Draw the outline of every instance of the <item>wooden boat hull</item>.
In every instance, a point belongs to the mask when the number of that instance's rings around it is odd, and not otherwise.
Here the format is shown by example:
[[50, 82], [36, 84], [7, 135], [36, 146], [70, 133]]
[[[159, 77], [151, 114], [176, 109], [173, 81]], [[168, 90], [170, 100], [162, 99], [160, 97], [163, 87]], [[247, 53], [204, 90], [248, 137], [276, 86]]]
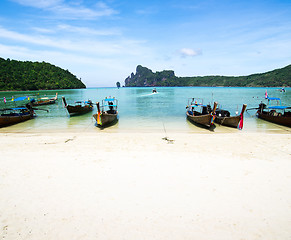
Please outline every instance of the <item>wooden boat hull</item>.
[[262, 111], [264, 112], [258, 111], [257, 114], [257, 116], [261, 119], [274, 123], [285, 126], [290, 127], [291, 127], [291, 115], [285, 116], [284, 115], [278, 116], [273, 116], [268, 112]]
[[[100, 114], [101, 122], [103, 124], [99, 124], [97, 123], [98, 127], [99, 126], [107, 126], [115, 123], [116, 121], [117, 123], [118, 113], [117, 111], [115, 114], [110, 114], [106, 112], [104, 112]], [[99, 113], [93, 115], [93, 116], [96, 121], [97, 122], [98, 114]]]
[[[244, 113], [246, 109], [247, 105], [245, 104], [244, 103], [240, 114], [241, 115], [235, 116], [230, 116], [230, 114], [228, 111], [224, 110], [217, 110], [215, 119], [213, 120], [218, 124], [230, 127], [237, 128], [241, 120], [242, 120], [242, 122], [240, 128], [244, 127], [243, 126], [243, 119]], [[225, 111], [229, 114], [227, 115], [222, 116], [218, 113], [222, 113], [223, 115], [223, 111]]]
[[0, 116], [0, 127], [10, 126], [11, 125], [26, 121], [32, 118], [33, 117], [30, 113], [28, 114], [21, 115], [15, 116]]
[[39, 106], [46, 105], [55, 104], [56, 100], [45, 100], [47, 101], [42, 101], [32, 102], [32, 106]]
[[222, 125], [230, 127], [237, 128], [241, 118], [238, 114], [238, 116], [222, 117], [220, 117], [216, 116], [214, 121], [219, 124]]
[[46, 105], [55, 104], [56, 101], [58, 97], [58, 93], [56, 93], [56, 96], [52, 98], [44, 100], [34, 101], [31, 102], [33, 106], [39, 106]]
[[93, 110], [93, 106], [91, 101], [90, 100], [85, 103], [87, 104], [83, 105], [81, 103], [83, 102], [77, 102], [81, 104], [71, 105], [67, 105], [67, 103], [65, 97], [62, 97], [63, 102], [65, 107], [70, 115], [79, 115], [87, 113]]
[[194, 116], [189, 114], [190, 113], [186, 112], [187, 118], [190, 121], [196, 124], [202, 125], [207, 127], [211, 127], [213, 125], [212, 120], [213, 116], [211, 114], [201, 115], [197, 115], [201, 113], [195, 111], [194, 114]]
[[[210, 130], [213, 130], [215, 127], [214, 123], [215, 113], [217, 106], [217, 102], [214, 102], [214, 106], [212, 111], [209, 104], [208, 106], [202, 105], [196, 105], [196, 103], [193, 105], [194, 99], [195, 98], [190, 98], [191, 102], [191, 103], [185, 108], [188, 109], [186, 112], [187, 119], [193, 123], [203, 127], [210, 128]], [[202, 110], [201, 112], [197, 111], [194, 110], [193, 106], [197, 106], [202, 106]]]
[[66, 107], [68, 112], [69, 112], [70, 115], [79, 115], [87, 113], [93, 110], [93, 106], [85, 105], [87, 106], [75, 105], [77, 106], [67, 105]]

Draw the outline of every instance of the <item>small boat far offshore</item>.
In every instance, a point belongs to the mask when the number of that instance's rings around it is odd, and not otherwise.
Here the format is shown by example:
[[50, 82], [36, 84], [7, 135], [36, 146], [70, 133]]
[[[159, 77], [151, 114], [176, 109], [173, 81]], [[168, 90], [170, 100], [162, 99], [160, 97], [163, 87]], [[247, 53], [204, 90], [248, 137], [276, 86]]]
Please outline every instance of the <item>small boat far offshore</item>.
[[[210, 105], [204, 105], [202, 99], [189, 98], [188, 100], [188, 104], [186, 108], [187, 109], [186, 114], [188, 120], [195, 124], [199, 124], [197, 125], [202, 126], [212, 129], [215, 127], [214, 122], [215, 117], [215, 113], [217, 106], [217, 102], [214, 102], [213, 110], [212, 110]], [[200, 103], [198, 102], [201, 101]], [[196, 109], [199, 108], [201, 109]]]
[[118, 113], [117, 108], [118, 104], [118, 100], [113, 97], [114, 98], [109, 97], [102, 100], [102, 104], [101, 107], [99, 102], [96, 103], [97, 107], [97, 114], [94, 114], [93, 116], [96, 121], [98, 127], [99, 126], [100, 127], [109, 126], [117, 122], [118, 118]]
[[75, 105], [68, 105], [66, 101], [65, 97], [62, 97], [63, 102], [65, 107], [70, 115], [71, 116], [75, 115], [79, 115], [87, 113], [93, 110], [93, 104], [91, 100], [85, 101], [77, 101], [76, 100]]

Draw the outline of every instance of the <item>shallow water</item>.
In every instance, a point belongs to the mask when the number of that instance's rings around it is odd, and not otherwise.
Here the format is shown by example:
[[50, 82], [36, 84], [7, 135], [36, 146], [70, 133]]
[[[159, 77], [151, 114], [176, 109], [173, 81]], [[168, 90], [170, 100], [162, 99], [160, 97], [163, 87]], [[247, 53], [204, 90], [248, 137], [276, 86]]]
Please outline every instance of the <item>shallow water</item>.
[[[210, 131], [194, 125], [186, 120], [185, 114], [188, 98], [194, 97], [203, 99], [203, 103], [212, 105], [214, 101], [218, 102], [221, 108], [229, 110], [232, 115], [239, 114], [243, 104], [248, 104], [247, 108], [257, 107], [261, 101], [268, 103], [264, 98], [267, 89], [269, 96], [281, 98], [282, 105], [291, 105], [291, 88], [286, 88], [286, 92], [281, 93], [278, 88], [248, 88], [226, 87], [157, 87], [157, 93], [153, 94], [151, 88], [93, 88], [73, 90], [59, 90], [19, 92], [0, 92], [0, 107], [12, 107], [15, 103], [9, 102], [4, 105], [3, 96], [8, 100], [12, 97], [27, 96], [33, 97], [35, 95], [53, 97], [57, 91], [59, 98], [57, 104], [38, 107], [44, 109], [48, 109], [49, 113], [42, 111], [37, 111], [38, 116], [34, 119], [9, 127], [1, 128], [0, 132], [26, 132], [51, 131], [86, 131], [99, 132], [101, 130], [95, 126], [95, 120], [91, 117], [96, 111], [96, 106], [93, 112], [84, 115], [71, 117], [68, 114], [62, 103], [61, 96], [65, 96], [68, 104], [74, 104], [75, 101], [86, 100], [90, 99], [94, 102], [100, 101], [104, 98], [109, 96], [116, 97], [118, 101], [119, 120], [117, 124], [103, 130], [111, 132], [129, 132], [133, 131], [148, 132], [172, 132], [170, 131], [180, 132], [201, 133]], [[290, 133], [290, 128], [266, 122], [255, 117], [255, 110], [245, 112], [244, 127], [243, 131], [250, 132], [283, 132]], [[239, 130], [217, 125], [214, 132], [236, 132]]]

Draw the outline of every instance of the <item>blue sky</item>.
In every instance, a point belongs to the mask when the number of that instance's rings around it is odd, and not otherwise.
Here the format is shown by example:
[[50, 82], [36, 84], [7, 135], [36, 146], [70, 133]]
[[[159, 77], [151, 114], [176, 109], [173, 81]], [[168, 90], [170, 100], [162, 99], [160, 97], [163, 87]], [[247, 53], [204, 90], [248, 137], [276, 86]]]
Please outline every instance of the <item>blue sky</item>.
[[121, 1], [113, 0], [102, 1], [94, 0], [0, 0], [0, 57], [26, 61], [45, 61], [70, 71], [84, 82], [87, 87], [107, 87], [114, 86], [118, 80], [123, 86], [125, 78], [135, 71], [137, 65], [148, 67], [154, 71], [171, 70], [175, 71], [176, 76], [192, 76], [221, 75], [234, 76], [265, 72], [291, 64], [291, 0], [246, 0], [242, 1], [228, 0], [170, 0], [166, 1], [138, 0], [125, 0]]

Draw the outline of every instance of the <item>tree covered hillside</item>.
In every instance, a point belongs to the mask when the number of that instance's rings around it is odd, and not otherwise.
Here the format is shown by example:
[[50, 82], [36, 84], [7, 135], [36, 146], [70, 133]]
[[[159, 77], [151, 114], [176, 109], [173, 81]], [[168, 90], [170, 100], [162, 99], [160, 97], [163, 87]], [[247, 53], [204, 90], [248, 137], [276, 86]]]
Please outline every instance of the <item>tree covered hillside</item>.
[[163, 71], [154, 73], [149, 69], [140, 65], [138, 65], [136, 69], [136, 74], [132, 73], [129, 77], [125, 79], [125, 86], [128, 87], [158, 86], [220, 86], [257, 87], [274, 87], [291, 86], [291, 64], [283, 68], [264, 73], [248, 75], [249, 76], [240, 76], [236, 77], [232, 76], [207, 76], [185, 77], [176, 77], [174, 71], [168, 70]]
[[0, 90], [35, 90], [64, 89], [69, 89], [86, 88], [86, 86], [75, 76], [67, 70], [55, 66], [49, 63], [43, 62], [18, 61], [14, 60], [0, 58]]

